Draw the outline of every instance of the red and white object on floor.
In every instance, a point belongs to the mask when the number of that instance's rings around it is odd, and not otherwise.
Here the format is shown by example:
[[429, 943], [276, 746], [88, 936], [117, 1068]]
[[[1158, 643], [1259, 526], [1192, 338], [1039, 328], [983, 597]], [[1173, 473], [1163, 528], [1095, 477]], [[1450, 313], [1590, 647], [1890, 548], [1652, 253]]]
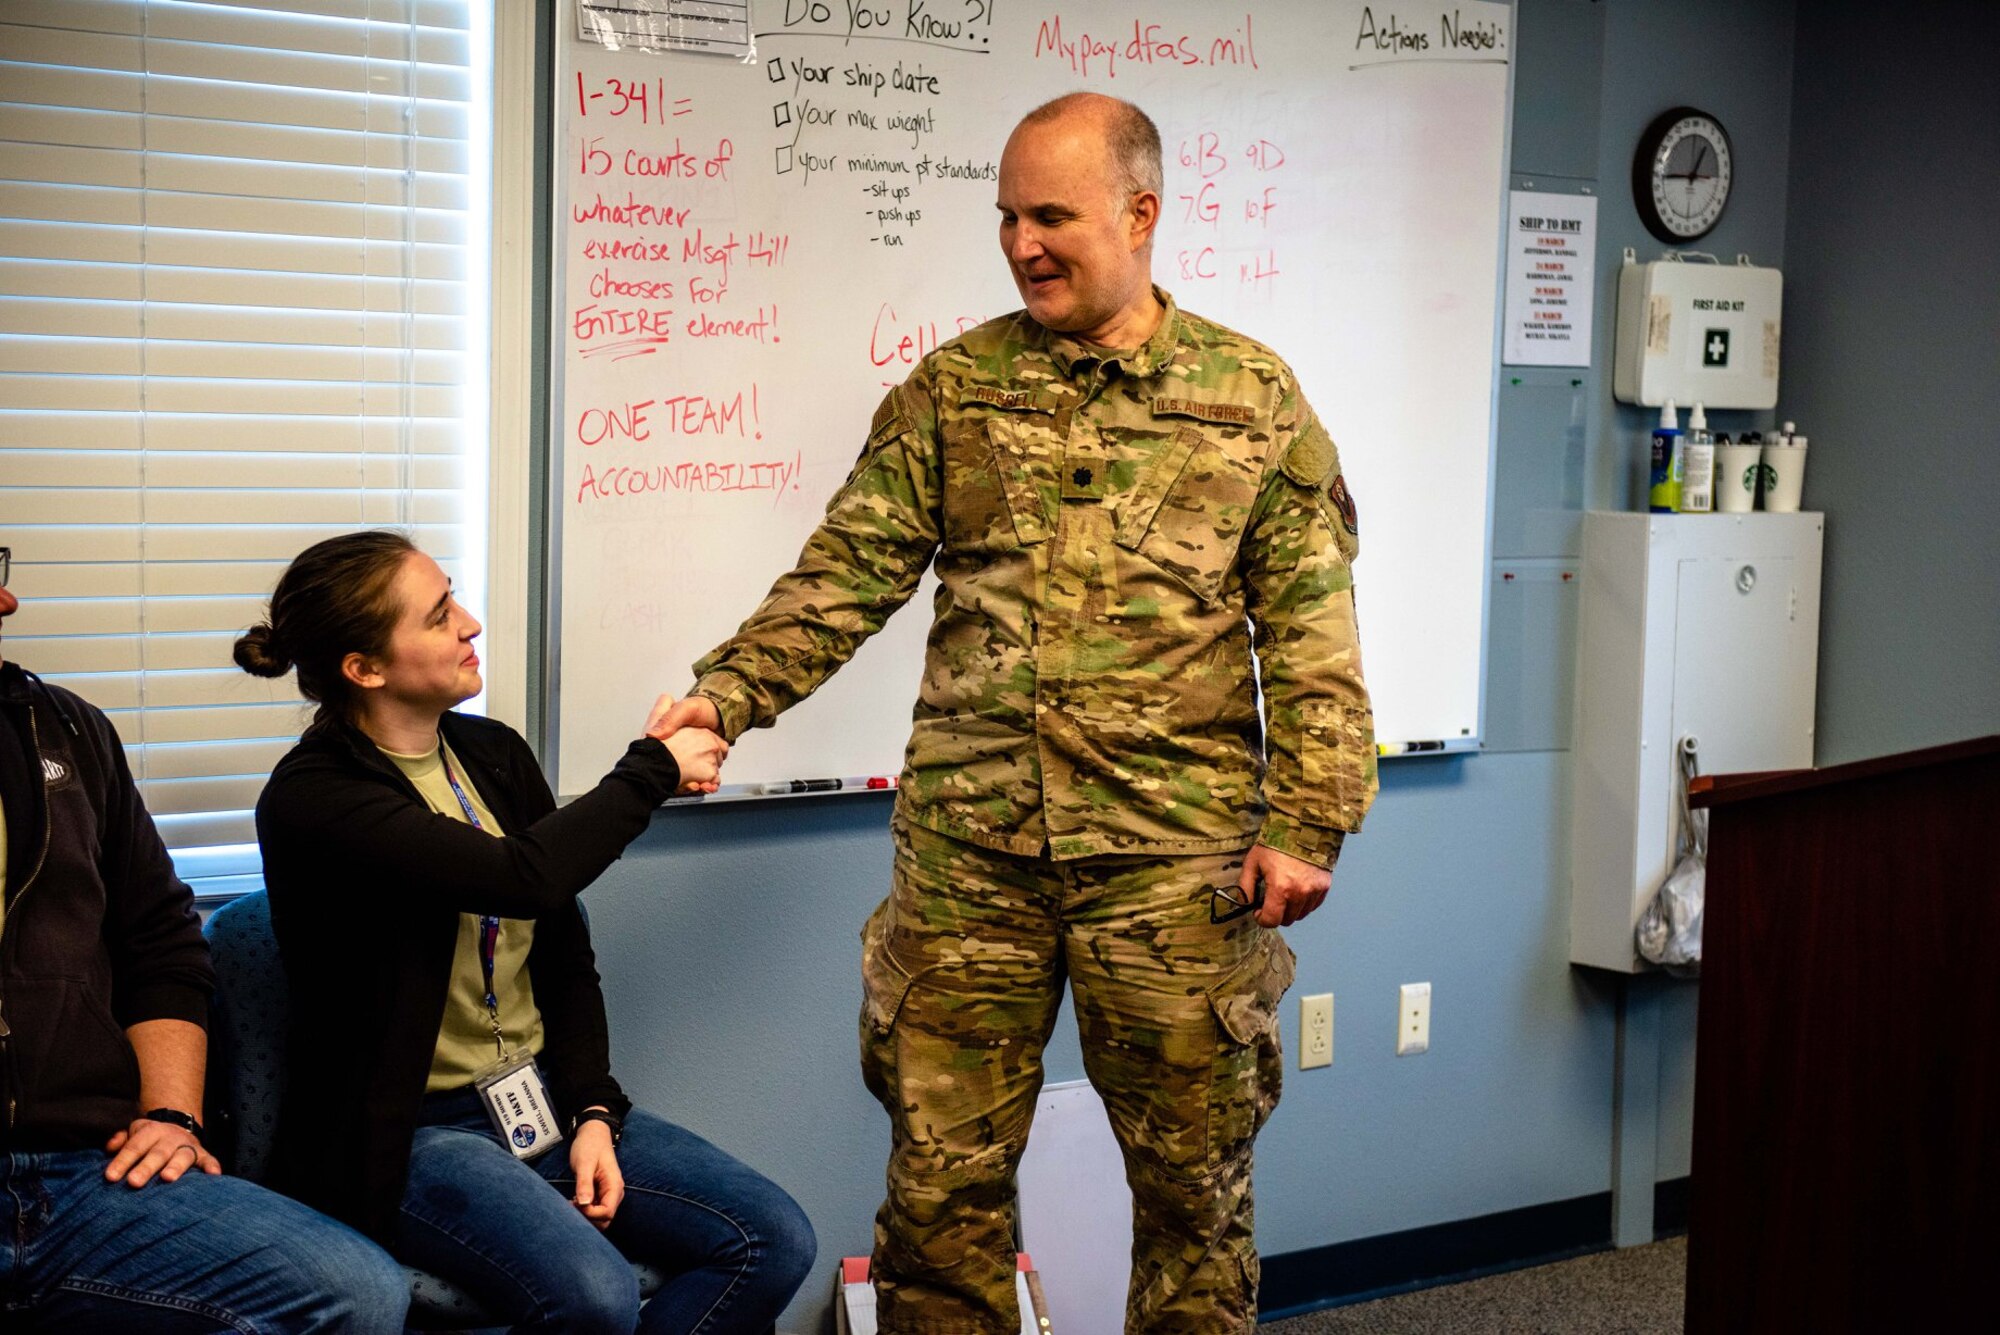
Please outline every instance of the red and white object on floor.
[[[835, 1307], [837, 1335], [877, 1335], [875, 1290], [869, 1280], [870, 1257], [847, 1257], [842, 1259], [836, 1282]], [[1022, 1335], [1053, 1335], [1053, 1329], [1047, 1315], [1039, 1277], [1027, 1252], [1017, 1253], [1016, 1283]]]

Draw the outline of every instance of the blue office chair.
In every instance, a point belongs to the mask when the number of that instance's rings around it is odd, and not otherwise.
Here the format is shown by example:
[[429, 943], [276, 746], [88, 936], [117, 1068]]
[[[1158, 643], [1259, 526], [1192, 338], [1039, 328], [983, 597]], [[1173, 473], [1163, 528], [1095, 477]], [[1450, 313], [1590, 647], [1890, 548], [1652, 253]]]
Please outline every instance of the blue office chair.
[[[288, 1005], [285, 977], [272, 929], [267, 893], [262, 890], [240, 897], [212, 915], [205, 929], [218, 980], [210, 1022], [209, 1133], [230, 1171], [252, 1182], [263, 1182], [268, 1174], [284, 1082], [284, 1042]], [[461, 1330], [505, 1325], [502, 1320], [448, 1280], [406, 1265], [412, 1292], [409, 1325], [418, 1330]], [[664, 1285], [664, 1275], [652, 1266], [634, 1263], [643, 1302]]]

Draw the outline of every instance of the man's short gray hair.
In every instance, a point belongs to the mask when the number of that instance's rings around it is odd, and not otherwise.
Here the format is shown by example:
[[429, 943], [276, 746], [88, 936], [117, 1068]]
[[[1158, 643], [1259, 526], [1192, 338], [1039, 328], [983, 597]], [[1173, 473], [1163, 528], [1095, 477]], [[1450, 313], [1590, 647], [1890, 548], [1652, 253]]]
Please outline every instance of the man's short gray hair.
[[1163, 191], [1162, 145], [1158, 130], [1151, 118], [1133, 103], [1092, 92], [1074, 92], [1046, 102], [1023, 117], [1021, 125], [1049, 123], [1076, 114], [1091, 114], [1102, 121], [1111, 158], [1119, 173], [1118, 183], [1125, 193], [1151, 192], [1157, 195]]

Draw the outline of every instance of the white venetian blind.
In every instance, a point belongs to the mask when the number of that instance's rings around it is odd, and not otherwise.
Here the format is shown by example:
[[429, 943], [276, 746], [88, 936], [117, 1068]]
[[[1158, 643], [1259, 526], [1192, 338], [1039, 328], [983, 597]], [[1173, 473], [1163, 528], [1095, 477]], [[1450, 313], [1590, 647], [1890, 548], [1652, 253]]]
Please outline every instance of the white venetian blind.
[[269, 770], [308, 718], [290, 678], [266, 683], [232, 666], [232, 639], [255, 620], [286, 561], [316, 539], [367, 525], [403, 527], [477, 599], [484, 569], [487, 166], [486, 0], [229, 0], [0, 0], [0, 542], [14, 547], [13, 588], [24, 604], [6, 627], [6, 655], [104, 707], [119, 727], [146, 800], [186, 876], [202, 879], [256, 870], [251, 810]]

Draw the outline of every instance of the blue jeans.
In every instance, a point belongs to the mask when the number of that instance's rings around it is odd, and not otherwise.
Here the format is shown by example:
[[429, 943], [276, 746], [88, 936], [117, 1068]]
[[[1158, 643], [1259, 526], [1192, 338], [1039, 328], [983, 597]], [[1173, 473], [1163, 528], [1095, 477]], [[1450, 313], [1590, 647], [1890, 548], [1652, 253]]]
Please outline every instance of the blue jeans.
[[[615, 1335], [768, 1331], [805, 1278], [817, 1245], [809, 1221], [784, 1190], [699, 1137], [638, 1109], [626, 1119], [617, 1157], [627, 1191], [607, 1233], [601, 1233], [575, 1208], [567, 1142], [525, 1163], [501, 1145], [475, 1093], [463, 1090], [427, 1096], [412, 1148], [409, 1179], [391, 1249], [400, 1259], [450, 1280], [501, 1313], [518, 1332], [607, 1332]], [[668, 1281], [641, 1313], [631, 1260], [649, 1263], [668, 1274]]]
[[169, 1335], [337, 1332], [341, 1335], [396, 1335], [402, 1328], [410, 1291], [405, 1273], [381, 1248], [338, 1222], [239, 1178], [190, 1172], [174, 1183], [155, 1180], [140, 1190], [104, 1180], [108, 1153], [84, 1151], [0, 1153], [0, 1329]]

